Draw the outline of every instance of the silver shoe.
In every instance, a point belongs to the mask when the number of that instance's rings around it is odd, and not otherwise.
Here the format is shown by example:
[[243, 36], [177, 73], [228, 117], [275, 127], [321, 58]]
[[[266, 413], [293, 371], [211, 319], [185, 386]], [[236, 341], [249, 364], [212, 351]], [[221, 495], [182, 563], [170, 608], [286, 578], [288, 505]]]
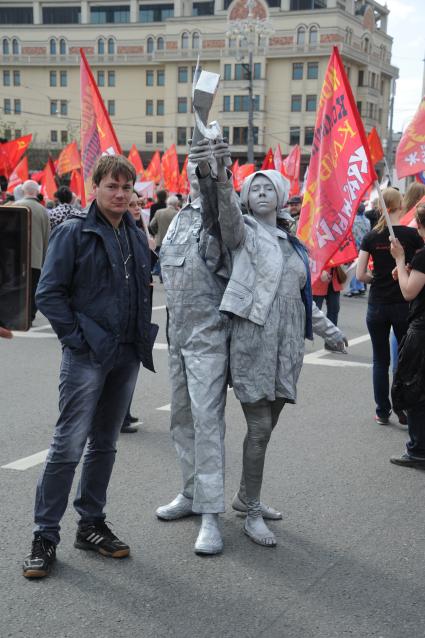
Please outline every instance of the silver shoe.
[[195, 553], [199, 554], [212, 555], [221, 553], [223, 549], [223, 542], [218, 524], [218, 514], [203, 514], [201, 527], [194, 547]]
[[265, 547], [276, 547], [276, 539], [272, 531], [265, 524], [262, 516], [256, 514], [252, 515], [248, 514], [244, 524], [244, 533], [256, 543]]
[[[260, 503], [261, 513], [263, 519], [276, 520], [282, 520], [282, 513], [271, 507], [263, 503]], [[232, 501], [232, 508], [236, 511], [243, 513], [247, 513], [248, 509], [246, 504], [240, 499], [238, 491], [234, 497]]]
[[173, 501], [166, 505], [159, 507], [156, 511], [156, 515], [159, 519], [168, 521], [180, 519], [188, 516], [195, 515], [195, 514], [192, 510], [193, 501], [182, 494], [180, 492]]

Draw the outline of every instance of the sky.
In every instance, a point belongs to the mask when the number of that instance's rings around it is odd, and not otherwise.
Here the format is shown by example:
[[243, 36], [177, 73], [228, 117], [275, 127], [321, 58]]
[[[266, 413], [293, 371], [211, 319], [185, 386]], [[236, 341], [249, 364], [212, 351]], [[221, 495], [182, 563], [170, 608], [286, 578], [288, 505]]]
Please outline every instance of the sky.
[[[421, 99], [425, 51], [425, 0], [386, 0], [387, 5], [390, 10], [388, 32], [393, 37], [392, 64], [399, 68], [399, 78], [396, 84], [396, 90], [393, 128], [395, 132], [404, 130], [418, 108]], [[385, 0], [381, 0], [383, 5]]]

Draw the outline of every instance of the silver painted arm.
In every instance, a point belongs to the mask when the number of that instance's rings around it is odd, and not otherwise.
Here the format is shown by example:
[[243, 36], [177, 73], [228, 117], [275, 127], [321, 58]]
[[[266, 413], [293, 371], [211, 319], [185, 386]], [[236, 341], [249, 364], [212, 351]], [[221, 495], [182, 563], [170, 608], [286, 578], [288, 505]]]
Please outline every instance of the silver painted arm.
[[328, 345], [345, 353], [345, 346], [348, 345], [346, 338], [340, 329], [331, 322], [317, 306], [313, 300], [312, 315], [313, 333], [323, 338]]
[[246, 231], [242, 213], [237, 196], [233, 188], [232, 174], [227, 170], [227, 181], [223, 182], [217, 180], [217, 194], [220, 230], [223, 242], [229, 250], [235, 250], [245, 241]]

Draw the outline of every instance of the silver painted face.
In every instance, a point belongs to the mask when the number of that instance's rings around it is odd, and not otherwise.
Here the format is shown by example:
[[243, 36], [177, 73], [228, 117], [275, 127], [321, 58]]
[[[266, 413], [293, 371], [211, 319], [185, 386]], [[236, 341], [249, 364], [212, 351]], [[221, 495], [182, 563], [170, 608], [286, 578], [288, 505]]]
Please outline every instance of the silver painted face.
[[277, 193], [271, 181], [265, 175], [258, 175], [253, 180], [249, 190], [248, 201], [249, 208], [254, 215], [265, 220], [276, 216], [277, 208]]

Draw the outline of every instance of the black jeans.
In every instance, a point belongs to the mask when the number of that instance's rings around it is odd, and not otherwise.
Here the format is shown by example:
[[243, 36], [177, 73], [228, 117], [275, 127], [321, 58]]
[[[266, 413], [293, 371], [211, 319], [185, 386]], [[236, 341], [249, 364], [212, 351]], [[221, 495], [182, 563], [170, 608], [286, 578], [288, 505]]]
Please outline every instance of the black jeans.
[[313, 295], [313, 299], [320, 310], [322, 309], [323, 302], [326, 298], [327, 314], [327, 318], [335, 325], [337, 325], [338, 318], [340, 307], [340, 292], [334, 290], [332, 283], [330, 281], [328, 288], [327, 294], [324, 296]]
[[378, 417], [388, 417], [391, 411], [391, 403], [389, 397], [389, 386], [390, 346], [389, 339], [391, 327], [399, 344], [407, 331], [408, 324], [407, 320], [409, 307], [407, 302], [395, 304], [369, 304], [368, 307], [366, 321], [372, 344], [373, 354], [373, 383], [374, 395], [376, 406], [376, 413]]
[[410, 456], [425, 459], [425, 402], [420, 402], [413, 408], [407, 409], [408, 428], [410, 440], [406, 445], [407, 452]]
[[34, 321], [36, 315], [37, 309], [35, 299], [35, 295], [38, 283], [40, 278], [41, 270], [37, 269], [31, 268], [31, 297], [30, 301], [31, 307], [31, 321]]

